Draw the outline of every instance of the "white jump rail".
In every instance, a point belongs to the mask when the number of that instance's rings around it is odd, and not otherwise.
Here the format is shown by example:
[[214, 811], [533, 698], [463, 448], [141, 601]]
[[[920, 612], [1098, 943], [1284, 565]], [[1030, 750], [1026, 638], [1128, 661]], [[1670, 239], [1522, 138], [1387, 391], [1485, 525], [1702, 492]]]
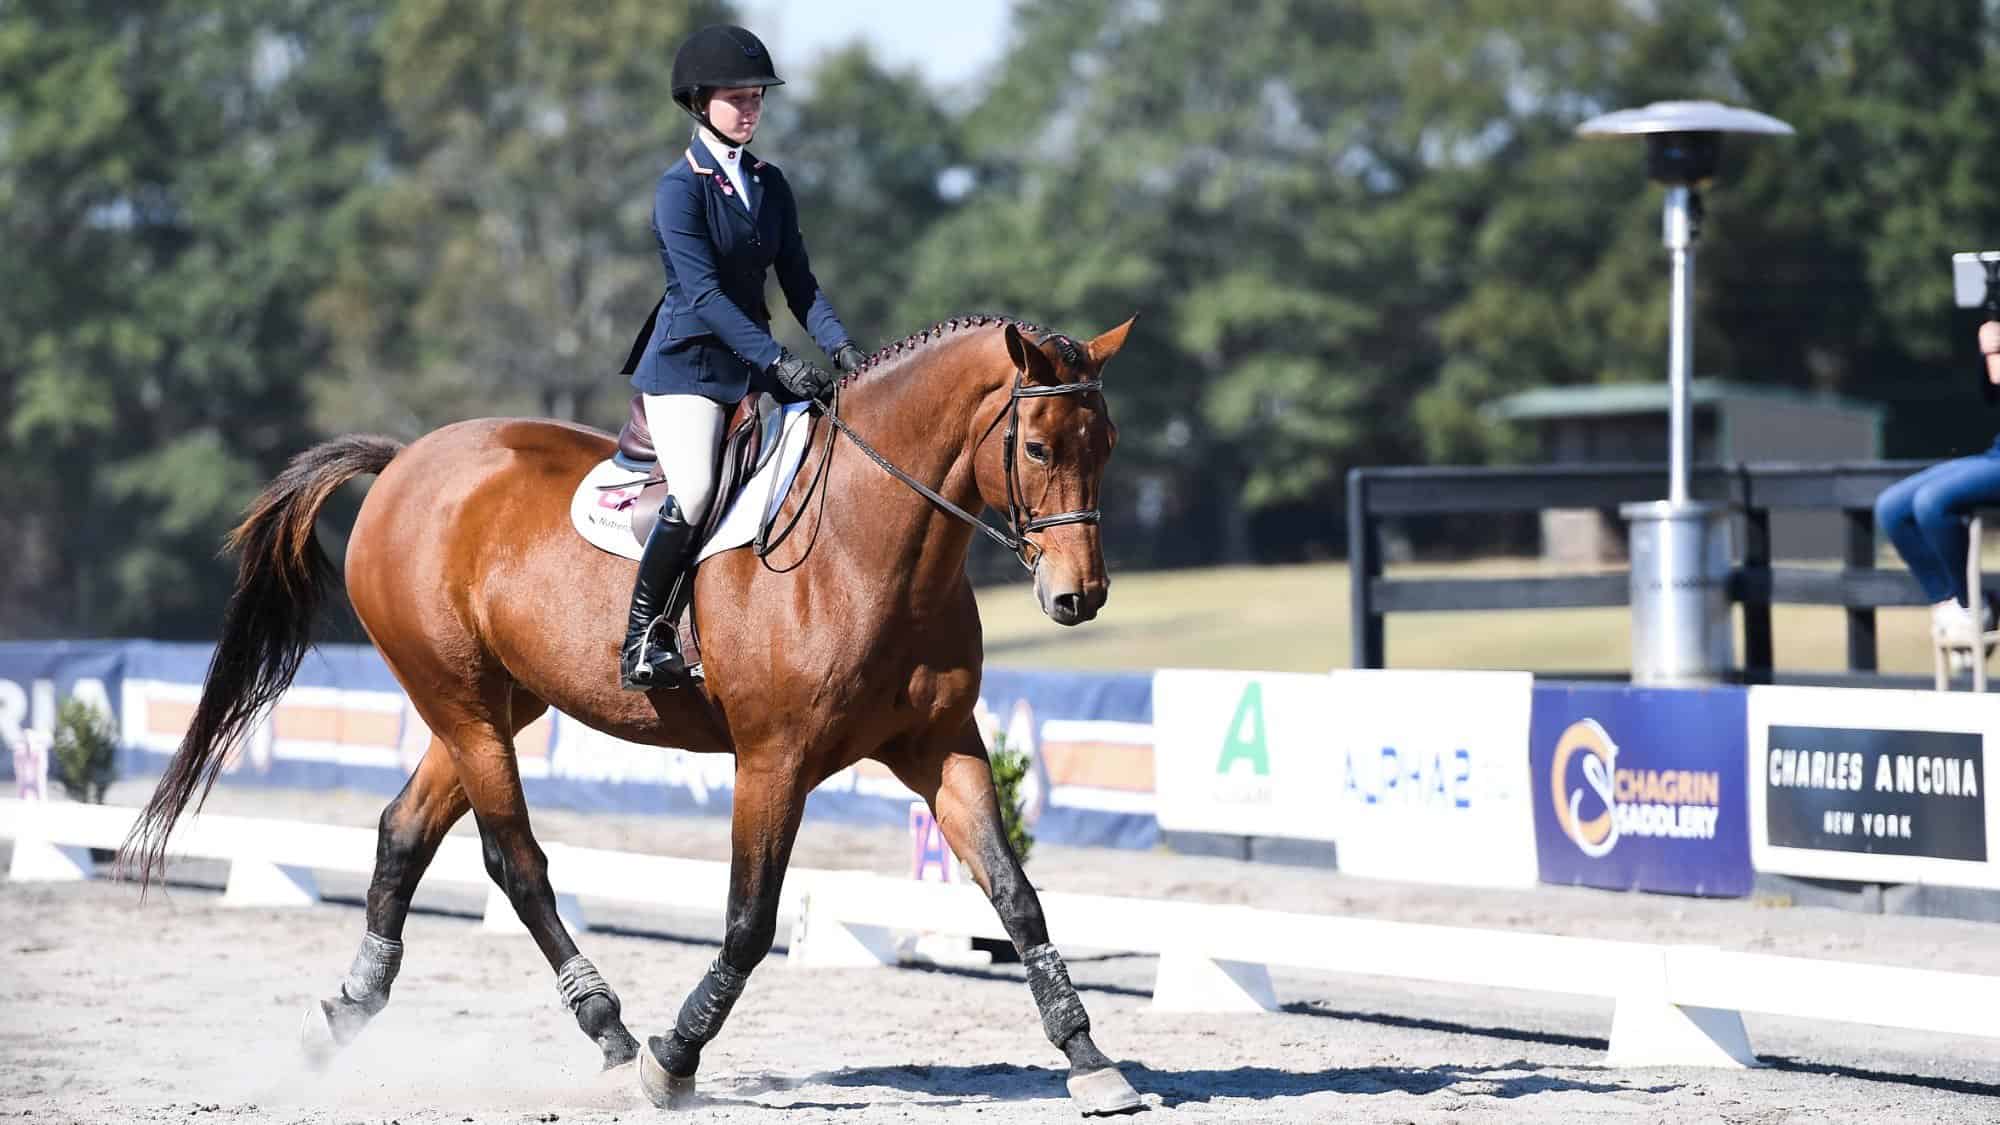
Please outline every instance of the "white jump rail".
[[[307, 905], [320, 899], [314, 872], [371, 873], [378, 845], [376, 829], [202, 813], [178, 824], [169, 842], [169, 856], [227, 861], [231, 865], [223, 901], [232, 906]], [[727, 901], [728, 863], [550, 844], [543, 845], [560, 914], [573, 933], [588, 929], [578, 899], [585, 896], [707, 913], [721, 913]], [[120, 846], [137, 818], [136, 808], [0, 798], [0, 835], [15, 840], [9, 875], [11, 881], [78, 880], [93, 875], [88, 849]], [[425, 874], [425, 880], [487, 887], [483, 924], [494, 931], [519, 932], [522, 928], [508, 900], [488, 878], [476, 837], [447, 836]], [[808, 883], [824, 872], [796, 867], [789, 872], [780, 914], [797, 914]]]
[[[1244, 907], [1052, 893], [1041, 895], [1053, 942], [1065, 946], [1159, 954], [1153, 1001], [1156, 1010], [1248, 1011], [1276, 1009], [1267, 966], [1606, 998], [1615, 1002], [1607, 1059], [1610, 1066], [1755, 1066], [1741, 1011], [2000, 1039], [2000, 977], [1725, 951], [1717, 949], [1304, 914]], [[815, 882], [788, 955], [807, 967], [893, 964], [893, 932], [909, 928], [973, 937], [1004, 937], [991, 908], [974, 889], [841, 874]]]
[[[1304, 914], [1235, 906], [1047, 892], [1041, 896], [1052, 939], [1061, 946], [1158, 954], [1153, 1008], [1165, 1011], [1264, 1011], [1278, 1008], [1267, 966], [1606, 998], [1615, 1002], [1607, 1061], [1612, 1066], [1757, 1066], [1739, 1013], [1744, 1011], [2000, 1039], [2000, 977], [1723, 951], [1716, 949]], [[856, 872], [795, 869], [789, 873], [780, 916], [794, 919], [788, 961], [803, 968], [868, 967], [898, 963], [897, 936], [908, 932], [1005, 939], [994, 909], [974, 886], [923, 883]], [[232, 905], [287, 905], [318, 901], [314, 871], [372, 872], [376, 830], [206, 813], [183, 823], [170, 840], [169, 855], [225, 860], [232, 865], [224, 900]], [[573, 930], [582, 928], [577, 895], [718, 914], [726, 901], [728, 864], [549, 844], [550, 876]], [[9, 878], [19, 881], [90, 878], [90, 847], [116, 848], [132, 828], [136, 809], [60, 802], [0, 800], [0, 835], [15, 840]], [[490, 887], [476, 840], [454, 835], [442, 845], [425, 878]], [[485, 914], [488, 927], [519, 929], [506, 898], [490, 890]]]

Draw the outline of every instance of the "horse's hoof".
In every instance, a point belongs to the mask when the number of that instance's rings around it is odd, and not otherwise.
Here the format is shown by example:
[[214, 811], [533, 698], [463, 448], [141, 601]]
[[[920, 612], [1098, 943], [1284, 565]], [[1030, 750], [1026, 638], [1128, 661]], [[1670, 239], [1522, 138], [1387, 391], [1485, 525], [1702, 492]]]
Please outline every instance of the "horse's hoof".
[[694, 1102], [696, 1081], [693, 1075], [683, 1077], [671, 1075], [657, 1059], [652, 1049], [648, 1047], [639, 1051], [638, 1074], [642, 1090], [655, 1107], [665, 1109], [683, 1108]]
[[1138, 1094], [1116, 1067], [1106, 1067], [1087, 1073], [1068, 1077], [1067, 1086], [1072, 1099], [1083, 1116], [1101, 1116], [1141, 1112], [1147, 1107]]
[[339, 1043], [335, 1036], [329, 1016], [323, 1003], [316, 1000], [310, 1003], [299, 1032], [300, 1045], [306, 1064], [314, 1070], [323, 1069], [339, 1050]]
[[641, 1045], [629, 1034], [620, 1030], [616, 1033], [598, 1040], [603, 1056], [602, 1070], [609, 1071], [632, 1063], [641, 1052]]

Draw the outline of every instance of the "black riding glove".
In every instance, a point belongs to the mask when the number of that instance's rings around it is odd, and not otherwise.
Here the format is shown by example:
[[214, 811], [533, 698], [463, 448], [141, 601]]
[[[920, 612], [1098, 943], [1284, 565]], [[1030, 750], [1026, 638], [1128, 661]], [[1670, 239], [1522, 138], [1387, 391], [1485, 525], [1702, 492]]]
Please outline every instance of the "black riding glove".
[[835, 377], [820, 367], [785, 350], [781, 350], [781, 355], [766, 371], [787, 391], [803, 400], [823, 400], [832, 390], [836, 382]]
[[851, 340], [839, 345], [834, 351], [832, 357], [833, 362], [843, 373], [851, 374], [859, 369], [866, 361], [866, 356]]

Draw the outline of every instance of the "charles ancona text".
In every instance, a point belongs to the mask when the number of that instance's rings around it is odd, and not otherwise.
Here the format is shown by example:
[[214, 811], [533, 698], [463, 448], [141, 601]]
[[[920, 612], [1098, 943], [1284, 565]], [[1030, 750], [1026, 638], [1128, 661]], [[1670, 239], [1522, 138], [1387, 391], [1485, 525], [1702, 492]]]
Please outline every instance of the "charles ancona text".
[[1953, 757], [1894, 754], [1876, 755], [1872, 770], [1864, 753], [1772, 748], [1768, 756], [1768, 782], [1771, 787], [1857, 791], [1871, 785], [1874, 792], [1974, 798], [1980, 794], [1977, 761]]

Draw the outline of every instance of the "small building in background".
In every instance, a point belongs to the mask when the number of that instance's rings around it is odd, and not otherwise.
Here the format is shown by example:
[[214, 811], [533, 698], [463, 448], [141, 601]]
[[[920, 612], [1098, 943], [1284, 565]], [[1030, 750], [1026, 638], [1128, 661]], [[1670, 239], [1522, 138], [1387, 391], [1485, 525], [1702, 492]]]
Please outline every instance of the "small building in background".
[[[1884, 407], [1833, 395], [1699, 378], [1692, 384], [1693, 465], [1757, 462], [1823, 463], [1877, 459], [1881, 456]], [[1668, 461], [1668, 386], [1663, 382], [1544, 388], [1510, 396], [1494, 404], [1494, 414], [1525, 429], [1534, 438], [1542, 463], [1563, 465]], [[1542, 557], [1566, 563], [1610, 563], [1625, 559], [1628, 533], [1617, 510], [1546, 510], [1541, 517]], [[1829, 558], [1841, 555], [1844, 531], [1839, 513], [1776, 511], [1771, 520], [1772, 550], [1780, 558]]]

